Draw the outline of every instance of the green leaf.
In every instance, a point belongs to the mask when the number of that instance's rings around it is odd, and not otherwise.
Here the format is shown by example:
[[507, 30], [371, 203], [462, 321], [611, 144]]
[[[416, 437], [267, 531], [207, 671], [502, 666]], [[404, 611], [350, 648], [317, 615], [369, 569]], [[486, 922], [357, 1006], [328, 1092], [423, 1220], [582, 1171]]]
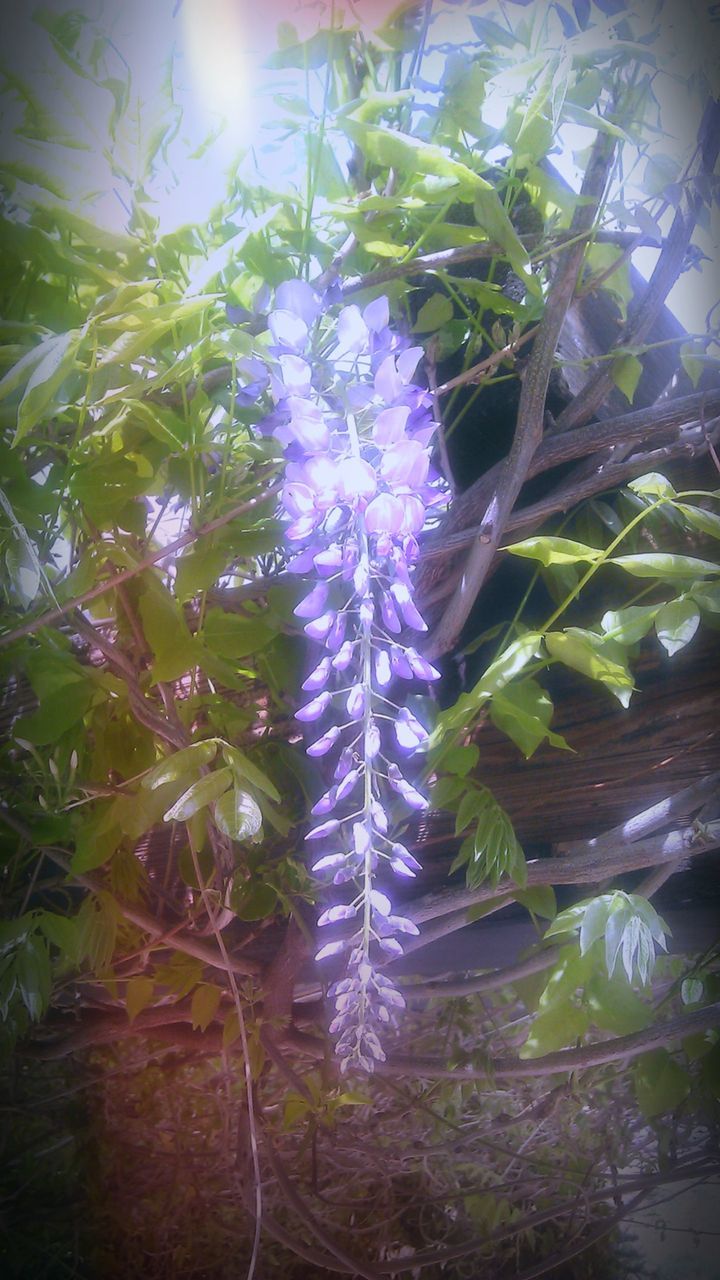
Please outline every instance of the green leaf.
[[28, 350], [7, 372], [0, 382], [0, 401], [8, 396], [25, 383], [27, 378], [42, 360], [47, 352], [46, 344], [42, 342]]
[[550, 920], [556, 916], [557, 910], [556, 896], [553, 887], [540, 885], [532, 888], [514, 892], [514, 898], [532, 914]]
[[595, 972], [585, 988], [585, 997], [593, 1024], [601, 1030], [620, 1035], [630, 1034], [645, 1029], [653, 1022], [653, 1008], [623, 981], [616, 979], [610, 980], [601, 973]]
[[555, 536], [537, 536], [507, 546], [502, 549], [512, 554], [538, 560], [546, 567], [556, 564], [568, 564], [580, 562], [596, 562], [602, 555], [602, 551], [573, 540]]
[[[479, 749], [475, 744], [453, 747], [443, 758], [443, 769], [449, 774], [455, 775], [458, 779], [466, 777], [471, 770], [477, 765], [480, 754]], [[442, 801], [438, 802], [439, 807], [444, 807]], [[449, 779], [440, 779], [440, 781], [453, 781]]]
[[[487, 190], [503, 212], [497, 192], [488, 183], [466, 165], [454, 159], [439, 146], [422, 141], [400, 131], [380, 126], [373, 126], [351, 116], [336, 118], [337, 126], [349, 135], [352, 141], [358, 144], [371, 162], [381, 166], [423, 175], [427, 174], [449, 179], [469, 191]], [[522, 251], [525, 260], [527, 255]]]
[[232, 782], [232, 772], [229, 767], [224, 767], [200, 779], [189, 787], [163, 816], [163, 821], [186, 821], [203, 808], [217, 799], [229, 788]]
[[510, 818], [486, 787], [478, 795], [482, 801], [466, 875], [468, 887], [474, 888], [486, 879], [492, 884], [497, 884], [503, 875], [508, 875], [523, 889], [527, 881], [527, 868], [523, 852], [515, 834]]
[[563, 935], [579, 929], [583, 919], [587, 902], [576, 903], [573, 907], [567, 908], [558, 914], [544, 934], [545, 939]]
[[76, 964], [79, 960], [80, 944], [80, 936], [77, 918], [64, 916], [49, 912], [44, 910], [40, 915], [39, 920], [40, 928], [50, 943], [56, 946], [61, 953], [70, 961]]
[[221, 992], [219, 987], [213, 984], [207, 984], [203, 983], [196, 988], [191, 1001], [191, 1019], [193, 1029], [205, 1031], [213, 1019], [219, 1007], [221, 999]]
[[85, 819], [76, 838], [75, 850], [71, 863], [71, 872], [76, 875], [95, 869], [105, 864], [113, 854], [122, 840], [123, 833], [116, 821], [114, 804], [110, 803], [99, 807], [90, 817]]
[[720, 583], [705, 583], [703, 584], [696, 584], [692, 589], [692, 597], [701, 609], [709, 613], [716, 613], [720, 612]]
[[459, 797], [465, 793], [465, 788], [462, 775], [447, 774], [441, 777], [433, 784], [429, 794], [429, 802], [432, 809], [436, 810], [452, 808]]
[[528, 759], [545, 739], [553, 746], [560, 749], [571, 750], [569, 745], [562, 736], [551, 731], [549, 727], [553, 712], [553, 705], [547, 694], [535, 680], [530, 678], [506, 686], [504, 690], [495, 694], [491, 702], [490, 715], [494, 724], [511, 738]]
[[167, 963], [158, 964], [156, 971], [156, 979], [157, 983], [168, 987], [179, 999], [186, 995], [202, 981], [203, 971], [203, 965], [201, 961], [184, 953], [175, 951]]
[[612, 902], [610, 895], [602, 895], [589, 902], [585, 909], [579, 933], [580, 951], [583, 956], [597, 940], [604, 937]]
[[670, 1055], [665, 1049], [658, 1049], [642, 1056], [635, 1065], [634, 1074], [635, 1091], [640, 1110], [646, 1119], [674, 1110], [684, 1101], [690, 1091], [690, 1079], [687, 1073]]
[[22, 1000], [32, 1021], [38, 1021], [48, 1006], [51, 989], [51, 970], [48, 950], [44, 940], [37, 935], [30, 935], [17, 952], [15, 962], [15, 976]]
[[696, 506], [682, 503], [675, 503], [676, 509], [682, 512], [693, 527], [713, 538], [720, 538], [720, 515]]
[[697, 604], [688, 596], [669, 602], [660, 608], [655, 619], [656, 632], [659, 640], [670, 657], [686, 646], [693, 638], [699, 626], [700, 616]]
[[610, 373], [614, 383], [625, 396], [629, 403], [633, 403], [635, 393], [643, 371], [642, 363], [634, 354], [625, 354], [611, 361]]
[[702, 345], [691, 342], [681, 345], [680, 350], [680, 358], [682, 366], [693, 388], [696, 389], [704, 371], [705, 363], [703, 358], [704, 350]]
[[244, 779], [252, 786], [263, 792], [278, 804], [282, 803], [282, 798], [278, 790], [266, 774], [250, 761], [246, 755], [237, 748], [224, 743], [223, 748], [223, 755], [226, 762], [240, 778]]
[[630, 143], [630, 139], [624, 131], [605, 116], [588, 110], [581, 106], [566, 100], [563, 109], [563, 117], [578, 125], [582, 125], [595, 131], [604, 132], [626, 143]]
[[127, 984], [125, 998], [126, 1008], [129, 1021], [132, 1024], [140, 1013], [151, 1004], [156, 984], [152, 978], [145, 976], [137, 976], [130, 979]]
[[586, 676], [604, 684], [624, 707], [628, 707], [634, 687], [631, 674], [627, 668], [614, 661], [602, 652], [603, 638], [577, 628], [569, 628], [563, 632], [548, 632], [544, 639], [550, 656]]
[[196, 661], [197, 644], [189, 631], [179, 604], [157, 580], [150, 579], [139, 601], [139, 608], [144, 632], [155, 658], [152, 673], [154, 681], [170, 681], [180, 678]]
[[704, 992], [704, 985], [702, 981], [696, 978], [688, 978], [683, 980], [681, 987], [681, 998], [684, 1005], [698, 1004], [702, 999]]
[[458, 807], [455, 826], [455, 835], [459, 834], [473, 821], [477, 818], [487, 805], [489, 793], [486, 789], [480, 790], [474, 788], [466, 790]]
[[16, 446], [49, 412], [57, 392], [74, 366], [80, 334], [78, 330], [72, 330], [46, 339], [42, 345], [41, 357], [30, 376], [18, 408], [17, 429], [13, 442]]
[[5, 555], [5, 563], [10, 583], [15, 595], [26, 609], [36, 598], [41, 583], [41, 568], [37, 556], [28, 540], [15, 537], [7, 548]]
[[169, 782], [179, 779], [193, 769], [208, 765], [214, 758], [218, 749], [218, 740], [213, 739], [206, 741], [196, 742], [163, 760], [144, 777], [141, 784], [143, 788], [153, 790]]
[[376, 257], [398, 260], [404, 258], [407, 253], [407, 246], [403, 244], [391, 242], [386, 240], [371, 239], [363, 242], [363, 248], [370, 254]]
[[252, 880], [244, 883], [238, 891], [233, 890], [231, 900], [234, 911], [241, 920], [250, 921], [264, 919], [273, 913], [277, 905], [277, 892], [271, 885], [258, 880]]
[[237, 659], [264, 649], [274, 637], [274, 632], [268, 624], [261, 619], [242, 618], [214, 607], [206, 614], [203, 636], [206, 646], [224, 658]]
[[454, 317], [454, 309], [452, 301], [445, 295], [441, 293], [435, 293], [422, 305], [411, 331], [419, 333], [434, 332]]
[[0, 166], [0, 177], [4, 178], [5, 174], [12, 179], [16, 179], [29, 185], [38, 186], [50, 192], [62, 201], [69, 198], [67, 191], [55, 176], [48, 173], [39, 167], [19, 161], [11, 161], [5, 158]]
[[485, 231], [490, 241], [500, 246], [517, 276], [521, 279], [530, 293], [539, 296], [540, 288], [537, 278], [530, 271], [528, 252], [522, 243], [496, 190], [492, 185], [483, 181], [482, 185], [475, 187], [474, 210], [477, 222]]
[[470, 692], [461, 695], [455, 704], [440, 714], [431, 738], [431, 746], [436, 748], [446, 733], [469, 727], [474, 717], [486, 701], [521, 672], [538, 650], [543, 636], [538, 632], [529, 632], [510, 644], [500, 657], [492, 663]]
[[607, 562], [617, 565], [632, 575], [641, 578], [655, 578], [677, 580], [685, 580], [720, 574], [720, 565], [704, 560], [684, 555], [664, 552], [626, 555], [612, 558]]
[[233, 787], [216, 802], [214, 809], [215, 822], [220, 831], [235, 841], [252, 840], [262, 828], [262, 813], [254, 798], [248, 793]]
[[520, 1059], [534, 1059], [566, 1047], [574, 1046], [577, 1040], [581, 1039], [589, 1027], [589, 1017], [586, 1010], [569, 1003], [555, 1004], [535, 1016], [528, 1037], [519, 1052]]
[[675, 489], [667, 479], [659, 473], [652, 472], [643, 475], [629, 482], [628, 488], [639, 495], [657, 498], [666, 498], [671, 499], [675, 497]]
[[[320, 29], [311, 38], [299, 43], [287, 44], [268, 56], [263, 65], [270, 69], [296, 68], [302, 70], [316, 70], [331, 60], [341, 60], [353, 36], [352, 30]], [[284, 24], [289, 29], [294, 30], [289, 23]]]
[[233, 559], [233, 552], [224, 544], [216, 546], [208, 545], [195, 548], [192, 552], [185, 554], [177, 561], [175, 585], [175, 593], [178, 600], [183, 602], [212, 587]]
[[602, 630], [611, 638], [623, 645], [632, 645], [639, 642], [650, 630], [660, 607], [658, 604], [648, 606], [629, 606], [623, 610], [605, 612], [601, 620]]

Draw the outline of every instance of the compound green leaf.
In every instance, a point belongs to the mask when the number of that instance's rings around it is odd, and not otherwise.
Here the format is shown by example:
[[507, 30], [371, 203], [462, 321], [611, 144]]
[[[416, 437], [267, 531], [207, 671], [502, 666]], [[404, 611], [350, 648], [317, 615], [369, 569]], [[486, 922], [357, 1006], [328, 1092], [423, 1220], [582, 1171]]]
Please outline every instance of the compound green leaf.
[[[214, 809], [215, 822], [219, 829], [232, 840], [237, 841], [252, 840], [262, 829], [262, 812], [254, 798], [249, 793], [234, 787], [225, 793], [216, 803]], [[231, 771], [226, 771], [232, 775]]]
[[208, 764], [214, 759], [218, 749], [217, 740], [212, 739], [207, 741], [196, 742], [165, 759], [148, 773], [142, 780], [142, 787], [152, 790], [183, 777], [188, 772]]
[[140, 1013], [151, 1004], [154, 994], [155, 984], [152, 978], [145, 976], [135, 976], [128, 981], [126, 989], [125, 1001], [129, 1022], [132, 1024]]
[[502, 549], [512, 554], [537, 560], [547, 567], [556, 564], [568, 564], [580, 562], [596, 562], [602, 555], [602, 551], [573, 540], [554, 536], [537, 536], [509, 545]]
[[608, 563], [615, 564], [631, 575], [642, 578], [655, 578], [677, 580], [687, 580], [720, 574], [720, 565], [709, 561], [685, 555], [665, 552], [626, 555], [611, 558]]
[[203, 983], [196, 988], [191, 1001], [191, 1019], [193, 1029], [205, 1031], [213, 1019], [220, 1005], [221, 995], [220, 988], [212, 984]]
[[206, 806], [219, 798], [230, 786], [232, 782], [232, 773], [229, 767], [224, 767], [200, 779], [189, 787], [163, 816], [164, 821], [186, 821]]
[[659, 640], [670, 656], [682, 649], [692, 640], [699, 626], [700, 620], [699, 608], [692, 598], [688, 597], [671, 601], [660, 608], [655, 619], [656, 632]]

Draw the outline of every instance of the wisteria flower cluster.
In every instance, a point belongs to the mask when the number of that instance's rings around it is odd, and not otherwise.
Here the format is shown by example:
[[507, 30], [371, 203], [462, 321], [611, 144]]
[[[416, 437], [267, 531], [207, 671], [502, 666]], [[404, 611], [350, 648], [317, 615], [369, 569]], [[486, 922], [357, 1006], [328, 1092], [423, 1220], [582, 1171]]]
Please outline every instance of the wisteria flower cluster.
[[329, 906], [318, 918], [319, 927], [341, 925], [346, 932], [321, 946], [317, 960], [347, 953], [347, 974], [329, 988], [337, 1009], [331, 1027], [343, 1071], [355, 1066], [370, 1072], [385, 1057], [380, 1038], [383, 1028], [394, 1027], [404, 997], [381, 969], [383, 960], [403, 954], [401, 936], [419, 933], [413, 922], [394, 912], [388, 893], [376, 887], [377, 875], [386, 864], [399, 877], [414, 877], [420, 866], [409, 850], [391, 836], [399, 809], [423, 810], [428, 802], [405, 775], [403, 761], [427, 741], [427, 731], [408, 707], [396, 702], [400, 682], [437, 680], [439, 673], [407, 639], [408, 632], [428, 630], [413, 600], [412, 572], [428, 506], [444, 500], [443, 480], [432, 470], [429, 444], [435, 427], [429, 393], [412, 381], [423, 350], [390, 330], [388, 298], [378, 297], [362, 309], [320, 298], [306, 282], [295, 280], [279, 285], [268, 320], [271, 342], [267, 361], [246, 361], [245, 372], [250, 381], [239, 394], [246, 404], [268, 389], [275, 407], [259, 426], [283, 444], [287, 463], [281, 501], [288, 519], [285, 535], [295, 550], [288, 569], [311, 579], [309, 590], [295, 610], [308, 636], [324, 651], [302, 686], [309, 698], [296, 714], [299, 722], [323, 729], [307, 748], [308, 755], [332, 765], [331, 784], [311, 810], [317, 821], [305, 836], [313, 852], [312, 870], [336, 886], [349, 885], [348, 899]]

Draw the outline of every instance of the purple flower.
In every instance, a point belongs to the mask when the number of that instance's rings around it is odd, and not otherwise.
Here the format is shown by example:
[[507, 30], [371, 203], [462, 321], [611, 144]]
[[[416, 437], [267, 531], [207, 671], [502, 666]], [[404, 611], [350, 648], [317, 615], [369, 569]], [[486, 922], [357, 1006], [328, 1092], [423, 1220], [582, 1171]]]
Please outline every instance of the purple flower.
[[344, 671], [349, 667], [353, 660], [353, 654], [354, 646], [349, 640], [345, 640], [342, 644], [332, 660], [332, 664], [337, 670]]
[[330, 751], [337, 741], [340, 735], [339, 727], [333, 726], [319, 739], [306, 748], [307, 754], [313, 757], [320, 757], [326, 754]]
[[328, 588], [325, 582], [318, 582], [313, 588], [300, 602], [294, 609], [294, 613], [297, 617], [304, 618], [312, 618], [317, 616], [324, 608], [328, 595]]
[[330, 633], [333, 629], [337, 620], [337, 614], [333, 611], [328, 611], [305, 625], [304, 629], [306, 633], [310, 638], [321, 642], [326, 641]]
[[277, 287], [275, 295], [275, 304], [277, 308], [293, 313], [302, 320], [307, 328], [312, 325], [322, 309], [321, 299], [309, 284], [301, 280], [296, 279], [284, 282]]
[[397, 792], [409, 807], [418, 810], [428, 809], [428, 802], [402, 775], [394, 763], [389, 765], [388, 774], [388, 780], [392, 789]]
[[393, 600], [390, 595], [383, 591], [380, 598], [382, 618], [384, 623], [388, 630], [395, 634], [399, 634], [401, 630], [401, 625]]
[[338, 830], [340, 826], [339, 820], [335, 819], [330, 819], [307, 832], [306, 835], [306, 840], [322, 839]]
[[323, 816], [333, 811], [336, 801], [336, 789], [332, 788], [322, 796], [311, 808], [311, 814], [314, 816]]
[[374, 720], [371, 720], [368, 726], [365, 735], [365, 756], [370, 761], [374, 761], [380, 750], [381, 742], [379, 730]]
[[337, 955], [341, 953], [346, 949], [347, 943], [343, 941], [337, 941], [325, 944], [315, 955], [315, 960], [317, 961]]
[[361, 459], [347, 458], [338, 464], [338, 493], [349, 502], [354, 504], [359, 501], [365, 501], [373, 497], [377, 489], [377, 477], [375, 471], [368, 462]]
[[429, 465], [429, 454], [416, 440], [404, 440], [387, 449], [382, 458], [380, 468], [383, 479], [393, 485], [407, 485], [417, 488], [424, 484], [427, 477]]
[[345, 778], [352, 768], [354, 757], [354, 753], [350, 747], [345, 747], [340, 754], [333, 776], [335, 781], [339, 781]]
[[300, 351], [305, 348], [308, 336], [308, 330], [306, 324], [299, 317], [289, 310], [279, 309], [270, 313], [268, 317], [268, 324], [273, 340], [278, 347], [293, 351]]
[[339, 570], [342, 564], [342, 553], [339, 547], [335, 543], [328, 548], [313, 555], [312, 550], [309, 553], [311, 561], [311, 565], [314, 564], [319, 574], [324, 577], [332, 575]]
[[349, 905], [338, 904], [328, 909], [322, 913], [318, 919], [317, 924], [321, 927], [329, 923], [335, 923], [342, 920], [353, 918], [356, 914], [357, 909]]
[[390, 684], [392, 677], [389, 655], [386, 648], [380, 648], [375, 656], [375, 674], [377, 683], [379, 687], [384, 688]]
[[324, 657], [317, 666], [308, 676], [301, 686], [303, 690], [310, 692], [323, 689], [327, 683], [332, 670], [330, 658]]
[[401, 862], [406, 866], [415, 871], [421, 870], [421, 865], [407, 849], [406, 847], [396, 842], [392, 844], [391, 851], [393, 858]]
[[390, 660], [393, 674], [409, 680], [413, 679], [413, 670], [409, 659], [407, 650], [393, 643], [390, 647]]
[[392, 905], [389, 898], [384, 894], [377, 890], [370, 890], [370, 900], [373, 910], [385, 917], [389, 915], [392, 909]]
[[368, 329], [375, 333], [379, 333], [387, 327], [389, 323], [389, 304], [386, 296], [380, 296], [368, 304], [364, 309], [362, 315], [364, 322]]
[[372, 434], [376, 444], [382, 448], [386, 448], [396, 445], [406, 439], [405, 430], [410, 412], [408, 406], [398, 406], [382, 410], [377, 416]]
[[413, 752], [428, 740], [428, 733], [420, 723], [407, 708], [401, 708], [394, 724], [395, 734], [399, 745], [405, 750]]
[[372, 821], [376, 829], [382, 834], [386, 834], [388, 830], [388, 817], [382, 805], [377, 801], [373, 799], [370, 804], [370, 810]]
[[412, 674], [422, 681], [433, 681], [441, 678], [441, 673], [433, 666], [412, 647], [408, 646], [405, 651], [405, 655], [410, 666]]
[[[348, 672], [344, 702], [348, 722], [330, 728], [306, 749], [312, 759], [337, 751], [331, 787], [314, 803], [312, 813], [325, 820], [306, 834], [311, 842], [333, 837], [334, 849], [313, 862], [314, 871], [330, 875], [335, 886], [353, 883], [352, 901], [330, 905], [319, 918], [323, 926], [352, 920], [350, 938], [327, 943], [317, 954], [320, 959], [347, 952], [347, 977], [332, 988], [337, 1007], [331, 1024], [342, 1071], [353, 1065], [369, 1071], [384, 1055], [378, 1032], [395, 1024], [403, 997], [375, 967], [378, 960], [403, 954], [397, 935], [417, 931], [412, 921], [393, 914], [389, 897], [374, 883], [375, 872], [387, 862], [398, 876], [413, 877], [419, 864], [400, 843], [383, 853], [389, 827], [387, 802], [393, 792], [411, 811], [427, 808], [427, 801], [382, 752], [378, 715], [387, 716], [386, 690], [395, 678], [430, 680], [440, 674], [414, 648], [388, 642], [387, 632], [398, 636], [404, 627], [428, 629], [413, 600], [413, 572], [426, 511], [442, 499], [440, 479], [430, 468], [431, 396], [411, 381], [423, 351], [389, 329], [389, 304], [383, 295], [361, 309], [353, 304], [341, 307], [333, 321], [334, 296], [321, 299], [306, 281], [290, 280], [278, 286], [268, 324], [273, 342], [264, 361], [255, 356], [239, 367], [250, 380], [244, 395], [272, 397], [277, 407], [257, 429], [275, 435], [285, 449], [286, 469], [282, 499], [288, 543], [300, 544], [288, 571], [307, 576], [307, 585], [295, 611], [307, 636], [327, 650], [303, 681], [303, 689], [314, 696], [296, 713], [299, 722], [313, 723], [341, 701], [332, 672]], [[426, 744], [428, 733], [407, 707], [392, 717], [396, 747], [407, 754]], [[327, 817], [351, 807], [359, 805], [346, 817]], [[316, 357], [314, 343], [322, 343], [321, 359]], [[315, 324], [324, 308], [322, 330]]]
[[336, 333], [337, 343], [336, 355], [359, 354], [367, 349], [369, 338], [368, 327], [357, 305], [350, 305], [342, 309], [338, 317]]
[[412, 377], [423, 354], [423, 347], [408, 347], [397, 356], [397, 370], [404, 384], [408, 384]]
[[325, 637], [326, 648], [331, 652], [336, 654], [343, 645], [347, 621], [345, 614], [339, 614], [334, 617]]
[[350, 691], [347, 698], [346, 707], [348, 714], [354, 721], [362, 718], [365, 709], [366, 701], [366, 691], [363, 684], [356, 684]]
[[336, 802], [340, 803], [351, 794], [358, 782], [360, 775], [358, 770], [355, 769], [348, 772], [336, 788]]
[[312, 722], [320, 718], [327, 709], [331, 701], [331, 694], [325, 690], [296, 712], [296, 718], [302, 722]]
[[315, 873], [332, 869], [344, 863], [345, 857], [345, 853], [334, 853], [336, 854], [325, 855], [312, 865], [311, 870]]
[[391, 595], [398, 606], [407, 625], [419, 631], [427, 631], [427, 625], [413, 602], [409, 588], [403, 583], [395, 582], [390, 589]]
[[304, 397], [308, 395], [311, 389], [311, 369], [305, 360], [298, 356], [289, 354], [279, 356], [279, 361], [282, 377], [282, 390], [283, 396], [290, 395]]
[[291, 415], [288, 426], [278, 429], [275, 434], [281, 439], [281, 432], [285, 433], [295, 440], [309, 453], [317, 453], [327, 449], [330, 441], [329, 431], [321, 411], [312, 401], [300, 396], [288, 396], [286, 403]]

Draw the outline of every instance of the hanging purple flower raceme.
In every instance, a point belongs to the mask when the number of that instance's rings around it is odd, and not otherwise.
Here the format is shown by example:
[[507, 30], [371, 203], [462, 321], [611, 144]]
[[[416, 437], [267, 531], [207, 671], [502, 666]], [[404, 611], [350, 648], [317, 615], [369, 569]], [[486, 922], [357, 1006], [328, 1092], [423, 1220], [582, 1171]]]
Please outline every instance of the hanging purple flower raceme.
[[423, 349], [410, 345], [390, 329], [387, 298], [377, 298], [364, 308], [344, 306], [334, 318], [313, 289], [303, 281], [290, 281], [278, 287], [268, 325], [273, 344], [267, 361], [274, 408], [261, 427], [284, 445], [287, 460], [282, 502], [288, 518], [285, 535], [296, 550], [288, 569], [308, 579], [307, 591], [295, 610], [307, 635], [323, 649], [302, 687], [310, 696], [297, 713], [297, 720], [320, 731], [306, 750], [312, 758], [335, 761], [331, 785], [312, 808], [317, 823], [306, 833], [314, 872], [336, 886], [347, 885], [343, 901], [329, 906], [318, 918], [319, 927], [341, 926], [341, 934], [321, 946], [316, 959], [347, 955], [346, 975], [329, 989], [336, 1003], [332, 1026], [342, 1070], [358, 1067], [370, 1072], [385, 1057], [380, 1038], [384, 1029], [394, 1026], [404, 998], [379, 966], [403, 953], [402, 936], [419, 933], [413, 922], [394, 912], [389, 896], [376, 885], [385, 866], [402, 878], [414, 877], [420, 866], [410, 852], [388, 834], [398, 807], [418, 812], [428, 803], [405, 774], [403, 761], [427, 742], [427, 732], [410, 710], [390, 700], [389, 691], [396, 681], [433, 681], [440, 675], [405, 638], [407, 632], [428, 629], [413, 600], [413, 572], [427, 507], [445, 499], [441, 479], [432, 475], [429, 444], [435, 427], [428, 392], [411, 382]]

